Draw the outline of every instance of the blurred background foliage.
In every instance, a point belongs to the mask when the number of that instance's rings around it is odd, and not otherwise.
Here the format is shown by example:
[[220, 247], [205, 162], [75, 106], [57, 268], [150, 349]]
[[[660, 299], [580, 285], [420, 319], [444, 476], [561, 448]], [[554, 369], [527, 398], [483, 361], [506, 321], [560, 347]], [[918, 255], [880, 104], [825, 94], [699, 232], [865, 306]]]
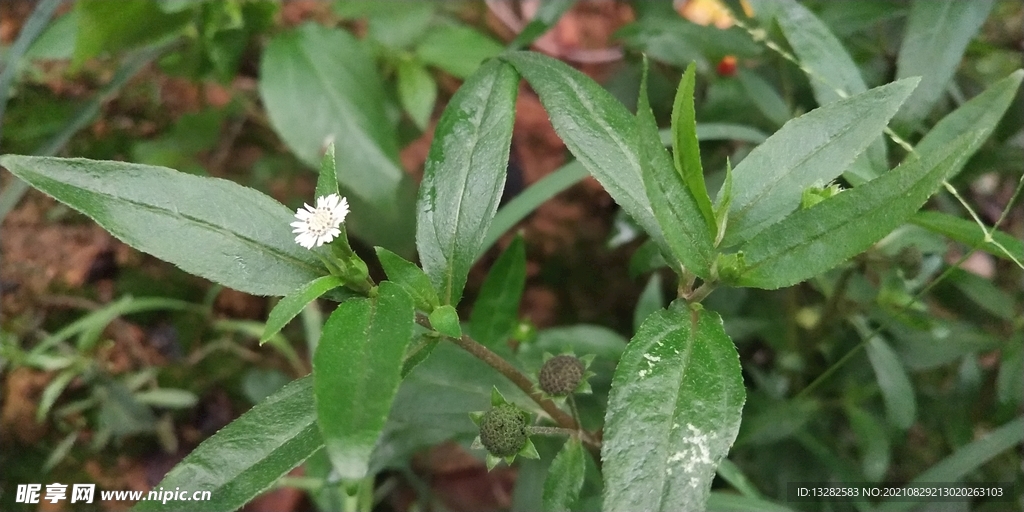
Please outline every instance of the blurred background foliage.
[[[233, 180], [266, 192], [293, 209], [311, 198], [323, 143], [334, 137], [340, 185], [354, 207], [349, 227], [362, 254], [375, 244], [412, 257], [415, 189], [437, 115], [462, 79], [505, 48], [530, 46], [576, 64], [632, 109], [636, 103], [642, 52], [651, 58], [650, 101], [664, 128], [682, 69], [697, 62], [697, 121], [709, 190], [718, 190], [728, 160], [734, 164], [788, 120], [833, 99], [835, 85], [855, 91], [922, 73], [927, 77], [891, 127], [913, 144], [942, 118], [1022, 66], [1024, 7], [1017, 0], [803, 2], [806, 12], [788, 0], [412, 2], [208, 0], [19, 0], [1, 4], [0, 152], [132, 161]], [[721, 510], [732, 493], [784, 502], [786, 481], [904, 482], [926, 473], [949, 481], [1010, 482], [1019, 505], [1023, 488], [1020, 443], [1024, 402], [1024, 211], [1015, 199], [1024, 169], [1024, 97], [1018, 89], [992, 136], [951, 182], [985, 225], [999, 224], [1006, 253], [982, 242], [982, 232], [954, 195], [940, 191], [919, 216], [852, 261], [807, 283], [778, 291], [719, 289], [704, 304], [721, 314], [739, 348], [749, 397], [739, 438], [715, 485]], [[102, 489], [149, 489], [182, 455], [252, 405], [310, 369], [308, 358], [330, 302], [312, 307], [262, 349], [255, 345], [273, 300], [221, 288], [130, 249], [77, 213], [28, 188], [5, 172], [0, 179], [2, 322], [0, 326], [0, 378], [4, 384], [0, 431], [0, 510], [16, 510], [11, 490], [20, 482], [97, 482]], [[600, 425], [613, 367], [626, 341], [647, 314], [665, 305], [675, 285], [640, 231], [566, 156], [535, 97], [524, 91], [519, 101], [506, 198], [511, 220], [527, 242], [523, 266], [495, 259], [512, 238], [498, 235], [471, 275], [464, 315], [477, 300], [490, 302], [486, 315], [473, 311], [471, 326], [498, 322], [511, 330], [507, 355], [529, 370], [544, 352], [596, 353], [594, 395], [580, 402], [586, 426]], [[474, 433], [467, 417], [502, 379], [454, 348], [440, 345], [402, 388], [380, 449], [388, 452], [378, 486], [381, 509], [538, 510], [539, 489], [557, 444], [537, 442], [543, 458], [486, 474], [478, 455], [464, 450]], [[247, 510], [333, 510], [340, 501], [325, 457], [317, 456]], [[878, 139], [865, 165], [887, 170], [903, 152], [892, 140]], [[504, 279], [523, 289], [503, 299], [485, 283]], [[778, 22], [780, 13], [812, 13], [797, 26]], [[841, 505], [788, 504], [800, 510], [845, 510]], [[806, 68], [840, 81], [829, 88], [807, 75]], [[596, 468], [589, 468], [588, 494], [600, 496]], [[974, 510], [1004, 510], [1007, 504], [978, 502]]]

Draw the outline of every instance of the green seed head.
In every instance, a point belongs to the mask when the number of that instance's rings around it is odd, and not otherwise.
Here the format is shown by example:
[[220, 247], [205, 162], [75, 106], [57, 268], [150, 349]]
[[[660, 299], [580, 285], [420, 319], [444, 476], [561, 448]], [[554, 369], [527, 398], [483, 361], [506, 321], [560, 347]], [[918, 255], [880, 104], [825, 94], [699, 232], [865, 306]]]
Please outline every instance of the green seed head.
[[527, 442], [526, 425], [526, 420], [520, 410], [514, 405], [504, 403], [493, 407], [483, 416], [479, 423], [480, 431], [480, 440], [489, 453], [498, 457], [507, 457], [515, 455]]
[[539, 383], [542, 390], [552, 396], [565, 396], [573, 392], [579, 384], [583, 376], [585, 368], [582, 362], [577, 357], [570, 355], [559, 355], [548, 360], [542, 367], [539, 373]]

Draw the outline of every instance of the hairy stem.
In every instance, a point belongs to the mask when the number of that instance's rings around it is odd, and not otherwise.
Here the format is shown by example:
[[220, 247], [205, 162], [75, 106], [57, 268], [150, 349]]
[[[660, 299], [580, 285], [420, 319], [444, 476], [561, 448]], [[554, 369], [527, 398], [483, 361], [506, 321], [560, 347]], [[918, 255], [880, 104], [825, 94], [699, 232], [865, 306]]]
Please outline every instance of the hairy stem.
[[528, 435], [540, 435], [556, 437], [575, 436], [579, 433], [577, 431], [560, 427], [531, 426], [527, 428]]
[[[504, 359], [483, 345], [466, 335], [457, 338], [444, 336], [447, 339], [496, 370], [512, 382], [533, 400], [561, 427], [575, 431], [581, 431], [581, 439], [596, 448], [600, 446], [599, 442], [594, 439], [587, 432], [583, 432], [577, 421], [550, 400], [544, 398], [539, 390], [535, 390], [534, 385], [529, 378]], [[418, 312], [416, 316], [417, 323], [432, 330], [428, 317]]]

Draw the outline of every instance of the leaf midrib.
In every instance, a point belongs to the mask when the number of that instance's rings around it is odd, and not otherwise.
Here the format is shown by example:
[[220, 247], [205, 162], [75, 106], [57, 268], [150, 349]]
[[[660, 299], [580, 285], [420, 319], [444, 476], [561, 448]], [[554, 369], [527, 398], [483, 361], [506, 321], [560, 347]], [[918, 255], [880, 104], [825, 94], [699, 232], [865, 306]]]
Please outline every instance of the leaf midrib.
[[[168, 217], [184, 219], [215, 232], [236, 238], [246, 244], [273, 254], [280, 259], [292, 262], [315, 273], [321, 273], [323, 269], [277, 248], [266, 244], [237, 232], [191, 215], [131, 199], [106, 192], [83, 187], [77, 187], [56, 180], [40, 173], [33, 173], [39, 177], [53, 181], [63, 186], [72, 187], [82, 191], [102, 197], [112, 202], [120, 202]], [[90, 213], [73, 205], [71, 206], [96, 221], [96, 218]]]
[[[765, 187], [743, 206], [737, 209], [735, 213], [731, 215], [731, 220], [738, 218], [741, 220], [746, 218], [746, 213], [766, 195], [777, 188], [777, 185], [785, 180], [795, 172], [795, 170], [803, 166], [809, 160], [820, 153], [825, 147], [830, 145], [853, 129], [854, 123], [845, 125], [843, 129], [816, 147], [809, 153], [798, 161], [783, 173], [774, 177], [770, 176], [767, 177], [768, 186]], [[750, 226], [745, 229], [747, 232], [757, 226]], [[753, 237], [749, 236], [745, 239], [748, 240]], [[763, 226], [763, 222], [757, 224]], [[736, 204], [734, 199], [732, 204]]]
[[[481, 120], [486, 112], [490, 111], [490, 100], [497, 85], [498, 77], [496, 72], [487, 88], [488, 92], [484, 107], [478, 110], [475, 116], [471, 119], [473, 132], [468, 152], [468, 161], [463, 168], [459, 169], [461, 178], [457, 184], [459, 188], [459, 200], [455, 206], [455, 229], [450, 235], [446, 250], [445, 303], [450, 304], [453, 299], [454, 277], [454, 263], [457, 258], [455, 251], [459, 235], [462, 231], [463, 221], [461, 216], [463, 203], [467, 200], [466, 193], [468, 186], [469, 175], [473, 168], [474, 157], [481, 135]], [[435, 238], [438, 232], [435, 228]], [[440, 240], [436, 240], [440, 246]], [[475, 255], [475, 249], [471, 255]], [[481, 232], [486, 233], [484, 228]], [[436, 202], [436, 192], [434, 196]]]
[[[865, 210], [860, 211], [850, 217], [856, 220], [852, 222], [838, 223], [841, 227], [859, 223], [865, 218], [874, 214], [878, 211], [888, 207], [891, 198], [904, 196], [915, 191], [932, 173], [945, 166], [948, 161], [956, 158], [958, 154], [952, 153], [919, 177], [914, 183], [899, 193], [891, 193], [881, 196], [886, 200], [880, 200]], [[798, 247], [810, 245], [819, 239], [835, 230], [837, 224], [833, 223], [826, 229], [822, 229], [811, 237], [805, 237], [796, 243], [786, 245], [782, 248], [772, 251], [768, 257], [746, 267], [744, 274], [749, 274], [753, 270], [762, 266], [767, 263], [776, 261], [788, 254]], [[891, 192], [894, 188], [883, 189]]]

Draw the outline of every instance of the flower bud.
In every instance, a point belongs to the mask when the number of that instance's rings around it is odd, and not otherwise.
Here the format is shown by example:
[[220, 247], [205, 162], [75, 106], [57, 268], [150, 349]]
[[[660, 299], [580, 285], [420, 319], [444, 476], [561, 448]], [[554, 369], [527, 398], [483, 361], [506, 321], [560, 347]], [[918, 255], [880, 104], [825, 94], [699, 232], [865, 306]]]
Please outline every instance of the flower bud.
[[516, 455], [526, 443], [528, 438], [526, 431], [527, 423], [523, 413], [516, 406], [506, 403], [502, 403], [493, 407], [485, 413], [479, 423], [480, 433], [480, 441], [489, 453], [497, 457], [508, 457]]
[[573, 392], [582, 380], [585, 369], [583, 362], [573, 355], [560, 355], [551, 358], [543, 365], [539, 373], [539, 383], [542, 390], [550, 396], [565, 396]]

